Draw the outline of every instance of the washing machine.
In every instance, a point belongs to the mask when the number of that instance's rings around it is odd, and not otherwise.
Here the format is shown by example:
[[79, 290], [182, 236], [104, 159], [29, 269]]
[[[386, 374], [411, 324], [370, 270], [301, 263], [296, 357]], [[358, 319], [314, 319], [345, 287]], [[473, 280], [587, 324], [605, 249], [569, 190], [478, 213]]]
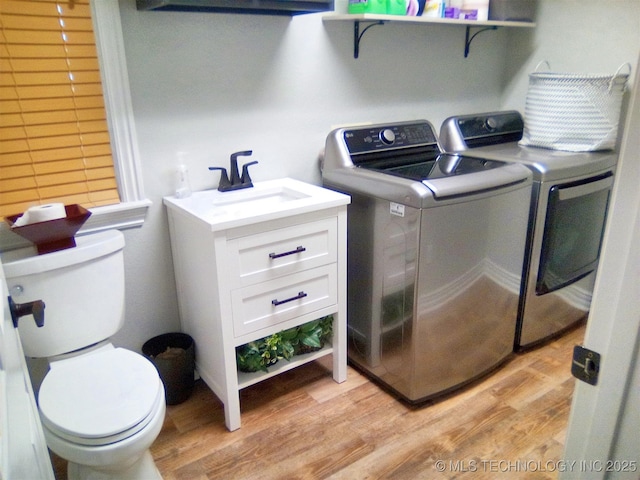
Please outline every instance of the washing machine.
[[347, 315], [348, 339], [348, 357], [351, 364], [408, 402], [418, 403], [454, 390], [495, 370], [512, 355], [517, 315], [532, 178], [531, 171], [517, 163], [486, 159], [465, 154], [447, 154], [443, 152], [432, 124], [427, 119], [333, 130], [327, 137], [322, 170], [324, 186], [350, 195], [352, 200], [348, 208]]
[[589, 310], [617, 161], [617, 153], [611, 151], [589, 152], [571, 152], [518, 145], [524, 126], [523, 118], [518, 111], [502, 111], [450, 117], [442, 124], [439, 137], [444, 149], [449, 152], [461, 152], [487, 159], [517, 163], [528, 167], [533, 175], [533, 187], [530, 205], [523, 275], [514, 348], [520, 350], [537, 346], [561, 334], [586, 318]]

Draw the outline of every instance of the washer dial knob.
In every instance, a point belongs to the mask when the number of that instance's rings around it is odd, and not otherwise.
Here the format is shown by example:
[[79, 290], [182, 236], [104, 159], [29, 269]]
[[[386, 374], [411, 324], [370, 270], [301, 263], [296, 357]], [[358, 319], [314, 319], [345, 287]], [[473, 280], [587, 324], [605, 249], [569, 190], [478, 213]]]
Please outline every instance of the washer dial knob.
[[498, 123], [496, 119], [494, 117], [490, 117], [486, 119], [485, 126], [490, 132], [492, 132], [498, 127]]
[[380, 139], [383, 143], [387, 145], [392, 145], [395, 141], [395, 137], [396, 139], [395, 133], [390, 129], [385, 129], [381, 131], [380, 131], [379, 135]]

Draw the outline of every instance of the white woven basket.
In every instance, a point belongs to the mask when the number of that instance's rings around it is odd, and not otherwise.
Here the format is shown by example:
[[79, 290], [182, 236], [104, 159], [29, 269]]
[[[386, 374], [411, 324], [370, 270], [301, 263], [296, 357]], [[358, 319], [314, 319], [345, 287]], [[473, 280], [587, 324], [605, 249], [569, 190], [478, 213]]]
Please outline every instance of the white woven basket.
[[546, 62], [541, 62], [529, 76], [529, 85], [526, 100], [524, 130], [520, 145], [578, 152], [613, 149], [616, 142], [622, 99], [629, 74], [619, 73], [626, 66], [631, 70], [630, 64], [624, 64], [612, 75], [589, 75], [536, 72], [541, 64]]

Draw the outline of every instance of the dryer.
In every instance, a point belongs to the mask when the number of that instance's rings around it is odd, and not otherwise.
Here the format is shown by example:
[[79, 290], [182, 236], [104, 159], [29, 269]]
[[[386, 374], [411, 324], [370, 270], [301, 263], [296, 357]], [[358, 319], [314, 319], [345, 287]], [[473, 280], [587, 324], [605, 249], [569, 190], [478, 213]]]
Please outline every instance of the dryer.
[[519, 163], [528, 167], [533, 175], [533, 186], [529, 214], [525, 258], [514, 348], [520, 350], [538, 345], [560, 334], [586, 318], [589, 310], [617, 160], [617, 153], [609, 151], [576, 153], [542, 148], [519, 146], [518, 141], [522, 136], [524, 124], [522, 116], [516, 110], [449, 117], [441, 126], [440, 139], [444, 149], [450, 152], [462, 152], [487, 159]]

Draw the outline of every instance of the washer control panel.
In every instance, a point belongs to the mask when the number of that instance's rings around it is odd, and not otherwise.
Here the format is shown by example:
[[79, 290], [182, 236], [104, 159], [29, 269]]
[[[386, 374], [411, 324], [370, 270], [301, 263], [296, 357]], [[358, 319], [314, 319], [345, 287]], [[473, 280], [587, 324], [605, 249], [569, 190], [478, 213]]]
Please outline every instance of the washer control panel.
[[516, 111], [505, 111], [453, 117], [448, 118], [443, 124], [440, 131], [440, 140], [444, 150], [450, 152], [464, 150], [470, 148], [502, 143], [514, 142], [520, 140], [523, 133], [524, 123], [521, 115]]
[[412, 147], [424, 145], [437, 145], [437, 137], [432, 125], [426, 121], [417, 121], [388, 125], [377, 125], [354, 129], [346, 129], [343, 134], [345, 143], [348, 149], [351, 154], [365, 153], [379, 151], [408, 147]]
[[458, 127], [461, 133], [464, 138], [471, 138], [496, 134], [502, 134], [522, 130], [523, 126], [521, 116], [509, 113], [498, 113], [485, 115], [462, 117], [458, 119]]

